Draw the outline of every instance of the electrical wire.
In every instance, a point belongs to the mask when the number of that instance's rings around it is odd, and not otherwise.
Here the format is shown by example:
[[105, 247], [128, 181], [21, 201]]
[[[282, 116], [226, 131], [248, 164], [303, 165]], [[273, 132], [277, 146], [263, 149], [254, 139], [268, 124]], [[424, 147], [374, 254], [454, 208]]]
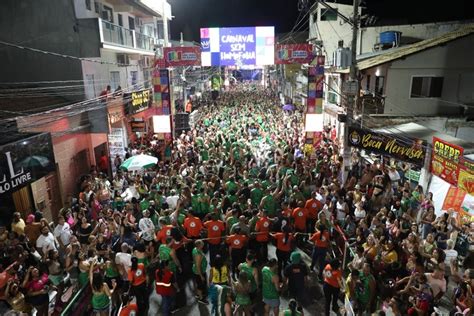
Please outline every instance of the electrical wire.
[[7, 46], [9, 46], [15, 48], [34, 52], [52, 56], [63, 58], [76, 60], [80, 61], [84, 61], [102, 64], [104, 64], [122, 66], [137, 66], [137, 65], [122, 63], [109, 62], [109, 61], [98, 60], [87, 58], [83, 58], [70, 55], [63, 54], [49, 51], [46, 51], [39, 49], [29, 47], [20, 45], [13, 43], [7, 42], [0, 40], [0, 44]]

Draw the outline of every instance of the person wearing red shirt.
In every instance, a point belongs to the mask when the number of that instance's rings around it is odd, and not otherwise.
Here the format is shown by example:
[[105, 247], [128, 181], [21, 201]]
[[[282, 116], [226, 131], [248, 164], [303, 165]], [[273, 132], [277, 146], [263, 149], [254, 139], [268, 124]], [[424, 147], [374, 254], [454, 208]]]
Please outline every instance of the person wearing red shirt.
[[137, 315], [138, 313], [138, 307], [135, 300], [127, 294], [126, 293], [122, 295], [122, 302], [123, 306], [120, 310], [118, 316], [128, 316]]
[[268, 246], [267, 248], [269, 237], [269, 233], [271, 222], [268, 216], [268, 211], [263, 209], [262, 215], [257, 221], [255, 227], [256, 240], [257, 244], [256, 246], [257, 261], [261, 263], [266, 262], [268, 258]]
[[169, 236], [170, 238], [171, 233], [171, 229], [174, 227], [171, 225], [167, 225], [165, 220], [163, 219], [160, 220], [161, 229], [157, 232], [156, 237], [157, 240], [162, 244], [166, 244], [166, 241]]
[[308, 211], [303, 206], [303, 202], [300, 202], [300, 207], [295, 208], [293, 211], [292, 216], [294, 224], [295, 230], [297, 232], [305, 233], [306, 231], [306, 222], [308, 215]]
[[198, 217], [194, 216], [193, 212], [188, 212], [187, 215], [188, 215], [186, 219], [184, 221], [183, 228], [185, 229], [186, 237], [190, 239], [196, 239], [200, 238], [201, 231], [203, 228], [202, 222]]
[[161, 306], [163, 315], [170, 315], [174, 308], [176, 293], [179, 290], [174, 273], [169, 269], [168, 265], [168, 261], [165, 260], [160, 262], [160, 266], [155, 272], [155, 289], [157, 294], [161, 296], [162, 300]]
[[325, 266], [325, 260], [328, 248], [330, 244], [330, 237], [329, 233], [327, 229], [324, 225], [319, 225], [318, 230], [311, 236], [309, 240], [313, 242], [314, 246], [312, 254], [312, 260], [310, 270], [313, 270], [315, 266], [319, 260], [319, 277], [321, 280], [324, 266]]
[[226, 242], [229, 246], [229, 251], [231, 259], [232, 273], [232, 277], [235, 281], [238, 273], [238, 266], [245, 261], [246, 253], [245, 245], [248, 241], [248, 237], [241, 233], [240, 227], [236, 227], [234, 230], [234, 234], [230, 235], [226, 238]]
[[222, 236], [225, 231], [225, 223], [218, 219], [218, 215], [214, 213], [211, 216], [211, 220], [204, 222], [204, 226], [207, 230], [207, 234], [209, 249], [209, 256], [211, 264], [212, 265], [214, 259], [218, 254], [221, 255], [220, 251], [220, 247], [222, 242]]
[[272, 233], [271, 232], [271, 236], [275, 239], [276, 243], [276, 254], [278, 262], [278, 275], [283, 278], [282, 271], [288, 264], [291, 252], [294, 246], [294, 236], [291, 232], [291, 228], [287, 225], [282, 228], [282, 232]]
[[341, 270], [339, 268], [341, 263], [336, 259], [327, 264], [324, 270], [324, 283], [323, 288], [325, 299], [325, 315], [330, 315], [331, 300], [332, 302], [332, 309], [335, 313], [339, 314], [339, 309], [337, 301], [338, 299], [341, 287], [343, 287], [342, 274]]
[[131, 257], [131, 267], [128, 273], [128, 280], [130, 283], [130, 291], [136, 298], [139, 309], [139, 315], [146, 315], [148, 308], [148, 300], [147, 283], [145, 267], [143, 263], [138, 263], [138, 259], [135, 257]]
[[312, 195], [311, 199], [308, 199], [305, 204], [305, 208], [308, 210], [307, 231], [310, 233], [314, 232], [315, 227], [314, 226], [317, 220], [317, 216], [319, 212], [322, 208], [322, 203], [315, 197], [317, 197], [317, 193], [315, 190], [312, 194]]

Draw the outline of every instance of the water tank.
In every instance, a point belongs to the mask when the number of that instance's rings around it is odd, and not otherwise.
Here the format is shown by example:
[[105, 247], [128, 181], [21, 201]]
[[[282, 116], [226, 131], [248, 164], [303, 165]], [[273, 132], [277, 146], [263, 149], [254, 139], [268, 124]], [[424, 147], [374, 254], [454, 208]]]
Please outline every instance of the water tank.
[[399, 46], [400, 42], [401, 34], [403, 33], [396, 31], [386, 31], [380, 33], [380, 41], [378, 42], [384, 46], [390, 46], [395, 47]]

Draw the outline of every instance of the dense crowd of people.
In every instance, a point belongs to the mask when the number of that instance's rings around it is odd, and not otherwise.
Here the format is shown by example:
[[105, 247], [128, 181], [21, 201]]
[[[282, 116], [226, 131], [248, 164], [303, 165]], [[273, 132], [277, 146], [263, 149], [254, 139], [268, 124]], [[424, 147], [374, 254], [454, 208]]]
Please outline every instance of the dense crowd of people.
[[[117, 170], [112, 177], [94, 170], [80, 179], [77, 196], [61, 212], [56, 222], [52, 225], [38, 212], [23, 217], [16, 212], [10, 227], [0, 226], [1, 271], [0, 276], [0, 297], [16, 315], [29, 315], [34, 308], [36, 315], [48, 315], [52, 290], [56, 293], [55, 309], [58, 314], [64, 306], [63, 300], [72, 284], [83, 289], [88, 301], [82, 312], [91, 308], [96, 315], [147, 315], [151, 296], [159, 296], [161, 313], [167, 315], [182, 312], [190, 299], [185, 293], [190, 282], [198, 304], [208, 304], [212, 315], [303, 315], [303, 306], [312, 315], [330, 315], [330, 311], [356, 315], [431, 315], [445, 301], [452, 314], [472, 315], [474, 276], [468, 250], [474, 239], [472, 224], [460, 222], [455, 211], [436, 213], [431, 194], [405, 178], [406, 165], [367, 162], [358, 152], [353, 151], [349, 175], [345, 177], [340, 148], [328, 129], [312, 158], [304, 156], [304, 126], [302, 113], [282, 111], [277, 97], [272, 91], [249, 85], [239, 85], [222, 94], [217, 100], [201, 100], [201, 119], [191, 131], [182, 133], [170, 142], [160, 145], [151, 137], [146, 144], [133, 144], [125, 158], [142, 152], [160, 157], [156, 167], [136, 172]], [[320, 282], [324, 295], [324, 310], [310, 310], [314, 297], [313, 283]], [[291, 299], [284, 307], [279, 298], [283, 296]], [[346, 258], [338, 248], [348, 247]], [[275, 245], [275, 256], [269, 249], [270, 243]]]

